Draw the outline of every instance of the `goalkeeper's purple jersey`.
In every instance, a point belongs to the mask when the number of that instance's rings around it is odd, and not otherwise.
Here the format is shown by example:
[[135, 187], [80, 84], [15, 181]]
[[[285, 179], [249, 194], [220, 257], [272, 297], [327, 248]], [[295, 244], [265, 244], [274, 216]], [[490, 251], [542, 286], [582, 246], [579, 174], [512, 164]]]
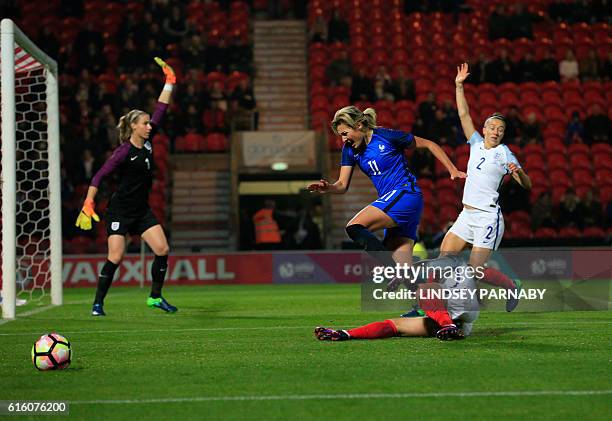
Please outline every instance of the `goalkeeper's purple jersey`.
[[128, 140], [116, 148], [112, 155], [99, 170], [92, 179], [91, 186], [98, 187], [104, 177], [116, 171], [119, 171], [119, 185], [117, 190], [113, 195], [109, 203], [108, 212], [128, 216], [137, 216], [142, 214], [149, 208], [148, 201], [152, 184], [154, 167], [151, 141], [155, 135], [169, 105], [158, 102], [150, 122], [152, 129], [148, 139], [141, 148], [136, 147]]
[[380, 198], [391, 191], [408, 188], [414, 191], [421, 191], [416, 184], [416, 178], [410, 171], [406, 157], [403, 150], [415, 146], [415, 138], [411, 133], [383, 128], [375, 128], [371, 140], [363, 150], [358, 152], [352, 147], [346, 144], [342, 148], [341, 166], [353, 166], [357, 164], [360, 168], [372, 181]]

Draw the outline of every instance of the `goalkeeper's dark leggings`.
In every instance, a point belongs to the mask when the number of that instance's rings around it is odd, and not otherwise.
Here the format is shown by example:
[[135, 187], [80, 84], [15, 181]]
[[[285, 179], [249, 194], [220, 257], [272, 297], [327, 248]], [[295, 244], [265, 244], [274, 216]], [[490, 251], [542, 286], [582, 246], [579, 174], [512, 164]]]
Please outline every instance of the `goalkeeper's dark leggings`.
[[113, 278], [118, 265], [114, 263], [107, 259], [104, 265], [99, 276], [94, 304], [103, 304], [106, 295], [112, 283]]

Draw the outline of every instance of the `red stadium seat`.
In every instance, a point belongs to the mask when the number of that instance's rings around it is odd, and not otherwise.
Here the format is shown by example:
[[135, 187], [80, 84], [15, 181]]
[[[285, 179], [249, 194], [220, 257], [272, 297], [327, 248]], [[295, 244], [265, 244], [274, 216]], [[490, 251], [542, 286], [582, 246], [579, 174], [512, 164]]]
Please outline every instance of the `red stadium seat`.
[[556, 169], [549, 172], [549, 174], [553, 188], [563, 188], [565, 189], [572, 185], [572, 181], [568, 174], [566, 170], [558, 170]]
[[538, 155], [543, 156], [545, 153], [544, 147], [542, 145], [533, 143], [534, 144], [529, 144], [525, 145], [522, 149], [523, 153], [526, 157], [532, 155]]
[[586, 186], [591, 187], [593, 184], [593, 178], [589, 170], [582, 169], [574, 170], [572, 176], [574, 180], [574, 184], [577, 188], [577, 186]]
[[534, 237], [536, 238], [547, 239], [552, 239], [557, 238], [557, 233], [552, 228], [548, 228], [544, 227], [545, 228], [540, 228], [534, 233]]
[[604, 154], [612, 155], [612, 145], [611, 145], [607, 143], [596, 143], [592, 145], [591, 146], [591, 150], [593, 155], [600, 154]]
[[206, 142], [207, 150], [211, 152], [224, 152], [228, 150], [228, 139], [224, 134], [220, 133], [210, 133], [206, 138]]
[[555, 153], [560, 153], [565, 154], [565, 145], [562, 140], [561, 140], [557, 138], [545, 138], [544, 142], [544, 146], [548, 154]]
[[583, 230], [582, 235], [583, 237], [594, 238], [602, 238], [606, 236], [605, 232], [602, 228], [598, 227], [588, 227]]
[[612, 201], [612, 186], [609, 185], [604, 187], [600, 188], [600, 200], [602, 204], [606, 204]]
[[588, 146], [584, 144], [576, 143], [574, 144], [570, 144], [568, 147], [568, 152], [570, 155], [575, 155], [580, 154], [589, 155], [590, 150]]
[[558, 237], [563, 238], [576, 238], [580, 237], [581, 233], [580, 232], [577, 228], [573, 227], [564, 227], [559, 230]]
[[591, 168], [591, 164], [590, 160], [587, 155], [581, 154], [577, 154], [579, 155], [572, 155], [570, 159], [571, 166], [573, 171], [580, 170], [578, 169], [586, 170], [590, 170]]

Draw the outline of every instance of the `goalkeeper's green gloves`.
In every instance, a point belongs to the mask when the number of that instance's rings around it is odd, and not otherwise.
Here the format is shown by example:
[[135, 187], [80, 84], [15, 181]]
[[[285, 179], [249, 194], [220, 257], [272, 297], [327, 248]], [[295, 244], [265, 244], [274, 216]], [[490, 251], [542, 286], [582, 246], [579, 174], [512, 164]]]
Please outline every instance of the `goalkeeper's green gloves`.
[[91, 230], [92, 226], [92, 219], [97, 222], [101, 221], [100, 220], [99, 216], [95, 213], [94, 208], [95, 205], [93, 199], [86, 199], [80, 213], [77, 218], [75, 225], [79, 228], [85, 230]]
[[162, 59], [158, 57], [153, 58], [157, 64], [161, 67], [166, 77], [166, 79], [165, 83], [168, 84], [175, 84], [176, 82], [176, 76], [174, 71], [171, 66], [170, 66]]

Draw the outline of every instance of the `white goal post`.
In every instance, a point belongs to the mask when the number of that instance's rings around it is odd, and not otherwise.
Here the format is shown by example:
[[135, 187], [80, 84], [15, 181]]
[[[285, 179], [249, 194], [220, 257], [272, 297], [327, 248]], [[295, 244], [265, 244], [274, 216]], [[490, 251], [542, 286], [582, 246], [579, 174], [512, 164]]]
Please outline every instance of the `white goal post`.
[[16, 315], [16, 299], [18, 295], [28, 295], [31, 300], [36, 295], [45, 296], [47, 289], [51, 290], [51, 304], [62, 305], [62, 263], [61, 202], [58, 74], [57, 63], [43, 52], [9, 19], [2, 19], [1, 24], [0, 59], [1, 101], [1, 171], [2, 277], [2, 318], [13, 319]]

